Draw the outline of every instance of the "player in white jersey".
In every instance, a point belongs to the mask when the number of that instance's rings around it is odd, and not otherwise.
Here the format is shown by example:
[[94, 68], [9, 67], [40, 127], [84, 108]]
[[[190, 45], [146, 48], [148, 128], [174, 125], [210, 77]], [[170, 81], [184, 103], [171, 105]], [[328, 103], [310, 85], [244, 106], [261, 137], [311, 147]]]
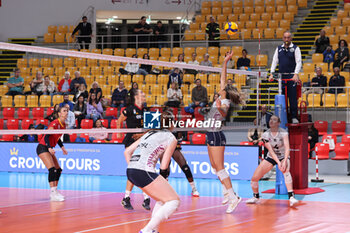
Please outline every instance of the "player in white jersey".
[[[153, 130], [148, 132], [126, 149], [124, 153], [128, 165], [127, 170], [127, 176], [130, 181], [144, 192], [157, 201], [153, 209], [151, 220], [148, 223], [139, 233], [148, 233], [157, 232], [159, 224], [170, 216], [178, 207], [180, 203], [179, 197], [175, 191], [166, 180], [164, 177], [156, 173], [155, 166], [160, 156], [163, 157], [159, 168], [163, 171], [167, 169], [171, 158], [177, 146], [177, 140], [169, 130]], [[168, 112], [163, 112], [161, 122], [169, 121]]]
[[[225, 169], [224, 162], [224, 155], [226, 140], [225, 136], [221, 129], [222, 128], [211, 128], [207, 133], [207, 142], [208, 152], [211, 164], [221, 182], [223, 186], [223, 190], [226, 201], [223, 202], [224, 204], [228, 202], [228, 207], [226, 211], [228, 213], [233, 212], [236, 207], [241, 200], [233, 190], [231, 181], [229, 175]], [[227, 66], [227, 62], [233, 57], [233, 51], [225, 57], [223, 65], [222, 70], [220, 81], [220, 85], [219, 98], [215, 101], [207, 115], [207, 119], [212, 118], [219, 121], [223, 121], [225, 118], [231, 102], [236, 105], [244, 104], [244, 100], [243, 96], [236, 88], [231, 85], [226, 85]]]
[[265, 132], [262, 136], [263, 142], [266, 144], [264, 145], [268, 150], [268, 154], [266, 159], [262, 161], [256, 169], [251, 180], [251, 185], [253, 192], [253, 198], [247, 200], [246, 203], [249, 204], [255, 204], [259, 202], [259, 188], [258, 181], [277, 164], [279, 168], [284, 175], [285, 181], [286, 186], [288, 191], [290, 206], [292, 206], [298, 203], [298, 200], [295, 198], [293, 190], [292, 177], [290, 173], [290, 160], [289, 162], [290, 149], [289, 140], [287, 131], [279, 127], [280, 123], [279, 117], [275, 115], [272, 115], [269, 122], [270, 129]]

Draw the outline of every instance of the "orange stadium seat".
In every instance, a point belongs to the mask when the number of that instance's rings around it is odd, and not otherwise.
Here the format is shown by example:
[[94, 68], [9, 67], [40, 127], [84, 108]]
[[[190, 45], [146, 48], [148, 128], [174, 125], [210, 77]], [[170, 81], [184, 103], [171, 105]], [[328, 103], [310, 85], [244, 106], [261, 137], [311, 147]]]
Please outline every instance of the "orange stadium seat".
[[56, 33], [55, 36], [55, 42], [58, 43], [65, 43], [65, 34], [61, 33]]
[[242, 14], [243, 12], [243, 8], [238, 6], [236, 7], [234, 7], [233, 12], [235, 14]]
[[57, 26], [51, 25], [49, 25], [48, 28], [48, 33], [52, 33], [53, 34], [57, 32]]
[[261, 16], [261, 20], [266, 21], [270, 21], [272, 17], [271, 18], [271, 14], [267, 13], [262, 13]]

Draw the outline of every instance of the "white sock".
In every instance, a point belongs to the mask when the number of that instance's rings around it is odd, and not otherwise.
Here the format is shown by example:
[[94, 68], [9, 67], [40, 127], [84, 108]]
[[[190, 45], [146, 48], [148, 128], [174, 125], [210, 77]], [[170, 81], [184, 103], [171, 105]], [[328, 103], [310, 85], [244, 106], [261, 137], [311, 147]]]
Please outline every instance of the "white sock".
[[197, 190], [194, 182], [191, 182], [189, 183], [193, 191], [196, 190]]
[[131, 191], [127, 190], [126, 189], [124, 198], [130, 197]]
[[231, 188], [227, 190], [229, 196], [231, 200], [234, 199], [238, 198], [237, 197], [237, 196], [234, 191], [233, 188]]
[[154, 216], [157, 211], [158, 211], [160, 207], [162, 207], [164, 203], [160, 201], [157, 201], [153, 208], [152, 214], [152, 218]]
[[158, 208], [158, 212], [157, 210], [153, 216], [153, 212], [152, 215], [152, 217], [148, 224], [141, 230], [147, 232], [152, 232], [152, 230], [157, 229], [160, 223], [165, 220], [169, 218], [175, 211], [178, 207], [180, 202], [179, 200], [171, 200], [173, 201], [168, 201]]
[[50, 190], [52, 192], [56, 192], [57, 191], [57, 187], [51, 187]]
[[145, 193], [143, 191], [144, 200], [149, 198], [149, 196]]

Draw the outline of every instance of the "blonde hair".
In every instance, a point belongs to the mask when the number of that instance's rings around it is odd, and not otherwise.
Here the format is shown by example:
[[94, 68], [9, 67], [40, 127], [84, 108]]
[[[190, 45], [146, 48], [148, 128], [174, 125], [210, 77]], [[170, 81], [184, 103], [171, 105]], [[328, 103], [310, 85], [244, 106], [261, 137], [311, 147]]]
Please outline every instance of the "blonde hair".
[[245, 98], [245, 94], [241, 92], [235, 87], [231, 85], [226, 85], [224, 89], [225, 93], [226, 91], [226, 97], [224, 98], [230, 99], [230, 100], [232, 103], [242, 105], [246, 105]]
[[97, 81], [95, 81], [91, 84], [91, 88], [93, 88], [94, 84], [96, 84], [98, 89], [99, 87], [99, 85]]

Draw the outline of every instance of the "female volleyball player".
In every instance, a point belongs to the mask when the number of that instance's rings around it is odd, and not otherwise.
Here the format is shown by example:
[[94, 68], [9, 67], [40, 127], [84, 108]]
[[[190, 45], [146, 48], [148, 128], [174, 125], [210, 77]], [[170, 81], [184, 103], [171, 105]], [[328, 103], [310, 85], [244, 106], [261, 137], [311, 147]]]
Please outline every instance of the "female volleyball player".
[[[141, 90], [137, 89], [133, 89], [131, 95], [130, 93], [131, 98], [129, 101], [129, 105], [122, 111], [120, 116], [117, 122], [117, 128], [121, 128], [123, 122], [126, 121], [127, 128], [143, 128], [143, 112], [148, 110], [143, 107], [146, 101], [145, 94]], [[126, 187], [125, 195], [121, 203], [123, 207], [129, 210], [133, 210], [133, 206], [131, 204], [130, 199], [130, 195], [134, 185], [128, 180]], [[143, 134], [127, 133], [123, 141], [125, 148], [129, 147], [133, 143], [135, 142], [137, 138]], [[148, 195], [144, 193], [144, 200], [142, 205], [146, 210], [150, 210], [150, 199]]]
[[[48, 177], [50, 188], [50, 201], [64, 201], [64, 196], [57, 191], [57, 187], [58, 183], [62, 170], [55, 155], [54, 147], [58, 144], [61, 148], [64, 155], [67, 155], [68, 153], [64, 147], [62, 142], [60, 138], [63, 134], [46, 134], [41, 140], [38, 145], [36, 150], [38, 155], [45, 165], [49, 172]], [[67, 118], [68, 114], [68, 108], [64, 107], [60, 107], [58, 111], [58, 118], [51, 122], [48, 128], [49, 130], [56, 129], [65, 129], [66, 127], [65, 122]]]
[[[145, 227], [139, 233], [148, 233], [157, 232], [159, 224], [171, 216], [178, 207], [180, 203], [179, 197], [175, 191], [166, 180], [164, 177], [156, 173], [155, 168], [157, 162], [160, 156], [163, 156], [160, 166], [161, 171], [166, 170], [177, 145], [177, 140], [169, 130], [152, 130], [143, 135], [143, 136], [125, 150], [124, 154], [127, 162], [128, 163], [127, 174], [128, 179], [135, 185], [139, 187], [150, 196], [157, 201], [153, 210], [151, 219]], [[171, 120], [168, 112], [163, 112], [161, 122]]]
[[[231, 181], [229, 175], [226, 171], [224, 165], [224, 153], [225, 149], [226, 139], [224, 134], [220, 128], [213, 128], [207, 131], [207, 144], [209, 157], [211, 164], [223, 186], [223, 190], [227, 197], [228, 207], [225, 213], [230, 213], [234, 211], [238, 204], [241, 200], [233, 190]], [[209, 111], [206, 115], [207, 119], [213, 119], [217, 121], [224, 121], [231, 102], [236, 105], [244, 104], [244, 100], [243, 96], [236, 88], [231, 85], [227, 85], [226, 83], [227, 65], [228, 61], [233, 57], [233, 52], [227, 54], [224, 60], [220, 81], [220, 85], [219, 98], [214, 102]], [[226, 204], [226, 201], [222, 202]]]
[[258, 203], [260, 197], [259, 194], [259, 188], [258, 181], [277, 164], [282, 173], [284, 174], [285, 182], [288, 191], [290, 207], [298, 203], [298, 199], [295, 199], [293, 190], [292, 179], [291, 175], [289, 171], [290, 167], [290, 163], [289, 159], [290, 149], [288, 135], [287, 131], [279, 127], [280, 123], [280, 119], [278, 116], [272, 115], [269, 122], [270, 129], [265, 132], [262, 136], [265, 146], [268, 150], [267, 158], [261, 162], [255, 171], [251, 180], [251, 185], [253, 192], [253, 198], [247, 200], [246, 203], [249, 204], [254, 204]]

